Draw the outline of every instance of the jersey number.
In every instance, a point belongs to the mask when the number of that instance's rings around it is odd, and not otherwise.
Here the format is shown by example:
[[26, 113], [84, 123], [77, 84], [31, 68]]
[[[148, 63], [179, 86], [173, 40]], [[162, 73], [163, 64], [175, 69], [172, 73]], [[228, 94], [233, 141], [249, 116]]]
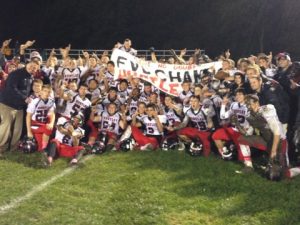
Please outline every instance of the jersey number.
[[37, 110], [36, 113], [36, 121], [43, 123], [46, 123], [47, 121], [47, 116], [48, 110]]

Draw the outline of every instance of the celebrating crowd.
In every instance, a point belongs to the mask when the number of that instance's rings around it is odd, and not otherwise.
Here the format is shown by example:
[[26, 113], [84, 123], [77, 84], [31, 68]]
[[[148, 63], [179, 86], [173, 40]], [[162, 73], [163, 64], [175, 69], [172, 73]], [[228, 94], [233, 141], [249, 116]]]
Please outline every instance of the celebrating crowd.
[[[69, 56], [71, 45], [51, 52], [48, 59], [43, 59], [38, 51], [31, 52], [29, 57], [25, 58], [25, 50], [33, 46], [35, 41], [28, 41], [20, 46], [15, 56], [7, 57], [11, 39], [3, 41], [0, 56], [1, 70], [0, 97], [0, 154], [20, 149], [25, 152], [40, 151], [49, 167], [57, 157], [70, 157], [70, 164], [76, 164], [84, 154], [98, 154], [110, 151], [184, 150], [193, 156], [207, 157], [213, 153], [224, 160], [232, 160], [236, 159], [244, 164], [243, 173], [253, 172], [251, 152], [264, 151], [258, 156], [267, 158], [266, 169], [267, 177], [272, 180], [280, 180], [283, 176], [292, 177], [300, 173], [300, 168], [290, 166], [297, 166], [300, 147], [300, 96], [300, 63], [292, 61], [290, 55], [285, 52], [277, 54], [273, 59], [272, 53], [253, 55], [233, 61], [229, 49], [213, 60], [197, 48], [192, 56], [187, 57], [185, 48], [177, 55], [172, 49], [170, 58], [157, 58], [154, 48], [150, 48], [152, 62], [174, 64], [199, 65], [215, 61], [222, 61], [222, 68], [218, 70], [211, 68], [202, 71], [200, 82], [195, 84], [185, 79], [181, 84], [183, 91], [176, 97], [168, 95], [151, 84], [131, 75], [124, 79], [115, 79], [115, 65], [107, 51], [100, 55], [83, 51], [81, 56], [75, 59]], [[125, 39], [123, 44], [118, 43], [113, 47], [140, 58], [136, 50], [132, 48], [130, 39]]]

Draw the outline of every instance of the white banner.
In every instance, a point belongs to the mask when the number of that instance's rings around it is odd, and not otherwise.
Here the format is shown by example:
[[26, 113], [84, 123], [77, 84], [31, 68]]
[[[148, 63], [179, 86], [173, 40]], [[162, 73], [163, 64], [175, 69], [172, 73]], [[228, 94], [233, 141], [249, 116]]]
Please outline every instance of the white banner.
[[203, 64], [199, 66], [195, 65], [183, 65], [158, 63], [154, 63], [150, 61], [142, 60], [131, 55], [119, 49], [115, 49], [112, 54], [111, 59], [115, 64], [115, 79], [126, 79], [130, 76], [140, 78], [144, 80], [149, 82], [162, 91], [174, 96], [178, 96], [182, 90], [181, 83], [187, 81], [194, 83], [200, 83], [201, 74], [203, 70], [208, 69], [214, 67], [217, 72], [222, 66], [222, 62], [214, 62]]

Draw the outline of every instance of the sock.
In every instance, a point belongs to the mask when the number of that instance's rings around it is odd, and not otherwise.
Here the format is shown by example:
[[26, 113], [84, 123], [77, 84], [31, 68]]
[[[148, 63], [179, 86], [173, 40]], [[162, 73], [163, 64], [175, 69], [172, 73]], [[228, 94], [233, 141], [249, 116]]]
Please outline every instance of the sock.
[[48, 143], [47, 141], [42, 141], [42, 149], [45, 149], [47, 147]]
[[286, 176], [290, 178], [294, 177], [300, 174], [300, 167], [296, 167], [288, 169]]
[[244, 165], [248, 167], [252, 167], [253, 169], [253, 165], [251, 160], [245, 160], [244, 163]]

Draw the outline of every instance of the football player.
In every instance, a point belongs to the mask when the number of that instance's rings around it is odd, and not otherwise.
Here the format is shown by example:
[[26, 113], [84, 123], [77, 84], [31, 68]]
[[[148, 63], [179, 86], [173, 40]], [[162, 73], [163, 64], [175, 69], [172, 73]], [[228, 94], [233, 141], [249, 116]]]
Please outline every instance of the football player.
[[29, 139], [33, 137], [37, 140], [38, 146], [38, 150], [40, 151], [44, 149], [47, 145], [54, 126], [55, 118], [55, 104], [54, 99], [50, 98], [51, 88], [49, 85], [44, 85], [40, 93], [40, 97], [33, 99], [29, 104], [27, 108], [26, 123], [27, 131], [27, 135]]
[[52, 164], [54, 158], [57, 156], [72, 158], [70, 164], [77, 164], [79, 160], [83, 153], [84, 147], [79, 145], [80, 143], [80, 139], [84, 136], [85, 132], [81, 127], [83, 123], [83, 115], [80, 113], [75, 115], [69, 120], [63, 117], [58, 118], [57, 127], [55, 138], [51, 140], [49, 144], [45, 150], [45, 155], [48, 159], [46, 161], [48, 165]]
[[213, 126], [212, 116], [211, 112], [204, 110], [202, 107], [199, 97], [195, 96], [191, 96], [190, 99], [191, 108], [186, 112], [182, 123], [170, 130], [178, 130], [177, 134], [179, 135], [179, 138], [185, 142], [196, 142], [200, 141], [203, 145], [203, 155], [207, 157], [210, 153], [211, 150], [210, 145], [210, 141], [209, 139], [211, 134], [210, 130]]

